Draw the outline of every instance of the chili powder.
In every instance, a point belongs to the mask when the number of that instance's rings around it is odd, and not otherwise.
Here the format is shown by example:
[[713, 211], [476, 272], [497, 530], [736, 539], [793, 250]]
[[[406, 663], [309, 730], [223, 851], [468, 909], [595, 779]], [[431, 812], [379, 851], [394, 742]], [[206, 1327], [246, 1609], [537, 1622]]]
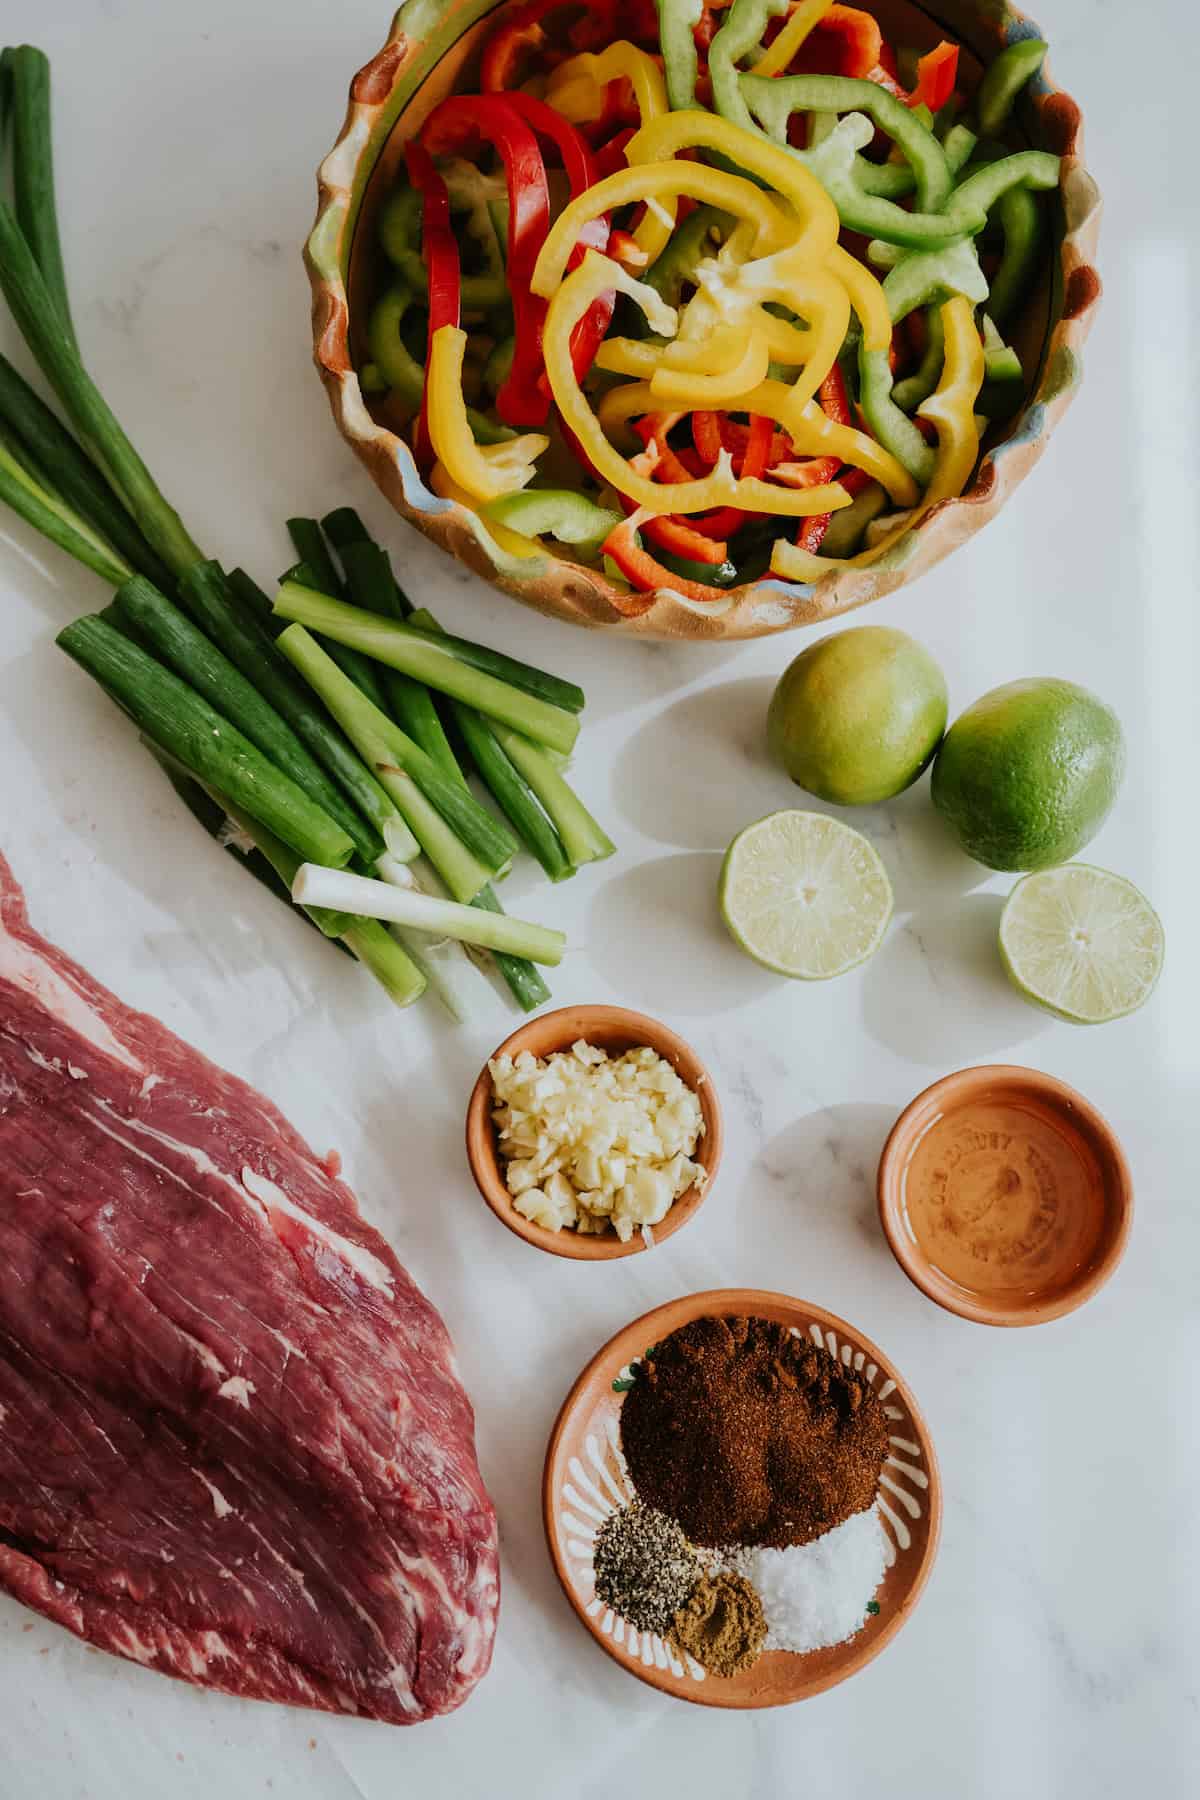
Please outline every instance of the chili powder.
[[780, 1548], [809, 1542], [874, 1503], [880, 1471], [888, 1451], [888, 1424], [883, 1406], [867, 1381], [824, 1349], [780, 1324], [759, 1318], [710, 1317], [693, 1320], [670, 1335], [637, 1368], [621, 1412], [621, 1443], [638, 1497], [676, 1520], [694, 1543], [707, 1546], [760, 1545]]

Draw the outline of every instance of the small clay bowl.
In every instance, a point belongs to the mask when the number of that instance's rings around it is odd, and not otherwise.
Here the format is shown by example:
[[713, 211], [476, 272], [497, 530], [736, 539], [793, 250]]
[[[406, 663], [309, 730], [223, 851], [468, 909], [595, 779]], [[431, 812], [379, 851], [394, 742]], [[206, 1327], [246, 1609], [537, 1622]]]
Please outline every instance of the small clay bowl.
[[500, 1055], [516, 1056], [525, 1050], [538, 1058], [566, 1050], [581, 1039], [614, 1055], [646, 1045], [667, 1061], [699, 1098], [705, 1130], [692, 1160], [706, 1168], [707, 1180], [678, 1197], [653, 1233], [656, 1247], [677, 1231], [695, 1214], [711, 1190], [724, 1144], [720, 1107], [710, 1075], [693, 1049], [665, 1025], [637, 1012], [606, 1005], [582, 1005], [562, 1008], [533, 1018], [513, 1033], [489, 1057], [472, 1091], [466, 1118], [466, 1149], [472, 1173], [483, 1199], [506, 1227], [534, 1247], [575, 1260], [607, 1260], [643, 1252], [647, 1247], [639, 1231], [625, 1244], [611, 1230], [601, 1235], [581, 1235], [571, 1227], [555, 1232], [529, 1221], [516, 1211], [506, 1186], [492, 1118], [493, 1086], [488, 1064]]
[[[550, 1437], [543, 1478], [543, 1521], [554, 1569], [573, 1609], [600, 1647], [631, 1674], [659, 1690], [694, 1703], [731, 1709], [754, 1709], [786, 1704], [823, 1692], [855, 1674], [883, 1650], [910, 1617], [929, 1576], [938, 1546], [942, 1505], [939, 1469], [927, 1426], [907, 1385], [871, 1340], [837, 1316], [807, 1302], [760, 1290], [717, 1290], [690, 1295], [653, 1310], [618, 1333], [586, 1367], [567, 1396]], [[883, 1401], [889, 1422], [891, 1449], [876, 1493], [885, 1537], [886, 1573], [875, 1598], [879, 1609], [848, 1642], [805, 1654], [769, 1650], [750, 1668], [730, 1678], [715, 1677], [661, 1638], [631, 1627], [595, 1596], [592, 1540], [603, 1517], [634, 1497], [619, 1446], [620, 1409], [633, 1362], [668, 1335], [693, 1319], [714, 1316], [755, 1316], [783, 1323], [859, 1371]]]
[[1089, 1102], [1063, 1082], [1030, 1068], [999, 1065], [970, 1068], [946, 1077], [919, 1095], [901, 1115], [887, 1141], [879, 1165], [877, 1191], [881, 1222], [893, 1253], [909, 1279], [939, 1306], [975, 1322], [997, 1326], [1028, 1326], [1061, 1317], [1087, 1302], [1110, 1277], [1124, 1252], [1132, 1217], [1132, 1179], [1123, 1151], [1111, 1127]]

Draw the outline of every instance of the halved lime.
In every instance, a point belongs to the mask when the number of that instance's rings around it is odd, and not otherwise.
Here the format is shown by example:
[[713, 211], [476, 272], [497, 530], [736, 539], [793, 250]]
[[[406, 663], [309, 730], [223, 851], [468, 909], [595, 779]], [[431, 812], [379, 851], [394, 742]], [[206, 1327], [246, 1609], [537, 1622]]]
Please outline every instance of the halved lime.
[[1088, 864], [1071, 864], [1029, 875], [1017, 884], [1004, 907], [998, 941], [1005, 966], [1016, 987], [1028, 1000], [1070, 1022], [1086, 1024], [1106, 1022], [1130, 1014], [1146, 1001], [1158, 980], [1164, 953], [1164, 932], [1159, 918], [1141, 892], [1127, 879]]
[[791, 978], [817, 980], [841, 975], [869, 957], [879, 945], [893, 910], [893, 895], [885, 868], [869, 840], [843, 822], [819, 813], [783, 809], [748, 826], [730, 843], [720, 877], [719, 899], [723, 920], [737, 944], [767, 969]]

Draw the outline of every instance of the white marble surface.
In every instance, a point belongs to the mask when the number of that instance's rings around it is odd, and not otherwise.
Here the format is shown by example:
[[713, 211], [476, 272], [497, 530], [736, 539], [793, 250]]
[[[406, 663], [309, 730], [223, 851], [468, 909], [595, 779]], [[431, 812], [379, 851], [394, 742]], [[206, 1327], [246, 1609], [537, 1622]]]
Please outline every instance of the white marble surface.
[[[761, 754], [764, 704], [792, 645], [778, 640], [730, 652], [623, 646], [540, 621], [453, 567], [392, 517], [335, 435], [307, 355], [307, 293], [297, 250], [311, 216], [312, 171], [339, 124], [348, 76], [383, 39], [387, 0], [314, 8], [251, 0], [160, 7], [149, 0], [5, 0], [3, 36], [39, 40], [54, 58], [64, 233], [81, 337], [102, 384], [201, 543], [267, 579], [288, 560], [282, 518], [353, 501], [393, 548], [404, 580], [451, 623], [581, 679], [590, 699], [577, 783], [620, 841], [619, 858], [557, 890], [518, 872], [511, 889], [574, 939], [555, 997], [637, 1003], [673, 1021], [713, 1065], [730, 1132], [720, 1183], [698, 1220], [655, 1256], [583, 1267], [531, 1253], [486, 1214], [463, 1169], [459, 1131], [469, 1080], [510, 1022], [497, 999], [457, 1032], [428, 1009], [397, 1015], [196, 834], [117, 717], [52, 646], [54, 628], [105, 597], [94, 579], [0, 522], [1, 836], [39, 923], [115, 989], [272, 1094], [318, 1147], [339, 1146], [362, 1201], [448, 1317], [479, 1416], [480, 1456], [503, 1522], [505, 1598], [494, 1671], [460, 1715], [407, 1732], [208, 1697], [93, 1653], [7, 1602], [0, 1604], [0, 1794], [13, 1800], [139, 1795], [482, 1796], [495, 1800], [661, 1796], [1029, 1800], [1194, 1792], [1200, 1733], [1197, 1657], [1197, 1112], [1196, 795], [1198, 286], [1194, 76], [1200, 44], [1191, 8], [1158, 0], [1132, 14], [1098, 0], [1043, 0], [1058, 75], [1086, 107], [1092, 165], [1106, 195], [1105, 298], [1081, 394], [1046, 458], [997, 523], [919, 585], [869, 615], [915, 631], [945, 664], [956, 709], [1003, 679], [1052, 672], [1089, 684], [1117, 707], [1129, 730], [1129, 774], [1118, 809], [1089, 854], [1141, 883], [1162, 910], [1170, 942], [1165, 982], [1140, 1017], [1090, 1034], [1046, 1022], [1007, 991], [992, 945], [1004, 878], [990, 879], [948, 844], [921, 788], [863, 820], [894, 875], [898, 918], [871, 966], [827, 987], [799, 988], [757, 973], [724, 940], [712, 900], [720, 849], [740, 824], [794, 797]], [[839, 1311], [887, 1348], [923, 1402], [942, 1460], [946, 1506], [942, 1550], [920, 1610], [881, 1660], [844, 1687], [780, 1715], [727, 1717], [660, 1698], [625, 1676], [586, 1639], [558, 1591], [541, 1538], [539, 1484], [545, 1440], [563, 1392], [596, 1347], [627, 1319], [680, 1292], [728, 1284], [776, 1286]], [[1138, 1216], [1124, 1268], [1084, 1313], [1035, 1331], [993, 1333], [938, 1312], [892, 1264], [873, 1211], [874, 1163], [897, 1109], [941, 1071], [989, 1058], [1027, 1061], [1079, 1085], [1117, 1124], [1136, 1171]]]

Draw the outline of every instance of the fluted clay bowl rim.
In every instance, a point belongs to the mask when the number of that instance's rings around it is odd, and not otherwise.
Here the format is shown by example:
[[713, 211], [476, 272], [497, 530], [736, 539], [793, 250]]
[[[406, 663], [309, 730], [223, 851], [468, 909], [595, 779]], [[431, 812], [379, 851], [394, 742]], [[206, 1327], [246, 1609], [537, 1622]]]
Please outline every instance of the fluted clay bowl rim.
[[[730, 590], [723, 600], [702, 605], [664, 588], [646, 596], [629, 595], [598, 572], [550, 554], [522, 560], [499, 548], [478, 516], [457, 502], [436, 498], [421, 481], [407, 443], [369, 412], [351, 358], [348, 274], [355, 225], [369, 179], [400, 117], [413, 130], [451, 82], [473, 29], [509, 0], [404, 0], [382, 50], [354, 77], [343, 131], [318, 173], [319, 206], [304, 256], [312, 285], [314, 354], [339, 428], [396, 510], [431, 540], [520, 601], [548, 615], [627, 636], [723, 642], [760, 636], [829, 619], [885, 595], [924, 573], [993, 518], [1037, 460], [1082, 379], [1081, 349], [1095, 315], [1101, 285], [1094, 264], [1100, 217], [1100, 196], [1083, 163], [1082, 116], [1076, 103], [1055, 87], [1045, 66], [1031, 91], [1036, 140], [1064, 157], [1060, 193], [1063, 223], [1041, 363], [1033, 391], [1000, 442], [986, 451], [965, 494], [935, 507], [869, 568], [832, 572], [813, 585], [774, 578]], [[911, 0], [904, 12], [922, 17], [934, 42], [945, 26], [984, 58], [1015, 38], [1039, 33], [1019, 12], [977, 0], [943, 0], [936, 20]]]
[[474, 1086], [466, 1115], [466, 1154], [477, 1188], [491, 1210], [509, 1230], [535, 1248], [573, 1260], [592, 1261], [611, 1260], [644, 1252], [648, 1247], [639, 1231], [625, 1244], [611, 1230], [601, 1235], [581, 1235], [570, 1227], [554, 1232], [523, 1217], [515, 1208], [506, 1185], [491, 1116], [493, 1085], [488, 1064], [503, 1054], [514, 1056], [527, 1050], [537, 1057], [568, 1049], [580, 1038], [612, 1053], [647, 1045], [670, 1064], [699, 1098], [705, 1129], [692, 1160], [704, 1167], [708, 1179], [679, 1196], [653, 1232], [654, 1247], [658, 1247], [691, 1220], [712, 1191], [723, 1148], [723, 1120], [714, 1085], [705, 1065], [689, 1044], [663, 1023], [632, 1010], [604, 1004], [566, 1006], [527, 1020], [491, 1053]]
[[[940, 1471], [930, 1432], [910, 1388], [883, 1352], [859, 1330], [835, 1314], [802, 1300], [765, 1290], [721, 1289], [692, 1294], [659, 1307], [624, 1327], [588, 1363], [566, 1397], [549, 1440], [543, 1477], [542, 1520], [553, 1566], [570, 1604], [595, 1641], [625, 1670], [660, 1691], [697, 1704], [741, 1710], [788, 1704], [828, 1690], [862, 1669], [888, 1645], [911, 1616], [931, 1573], [939, 1542], [942, 1508]], [[612, 1386], [649, 1347], [693, 1319], [714, 1315], [763, 1317], [793, 1327], [863, 1373], [888, 1410], [892, 1450], [877, 1493], [887, 1512], [884, 1537], [892, 1557], [877, 1595], [880, 1609], [851, 1640], [806, 1654], [770, 1650], [737, 1677], [719, 1678], [689, 1667], [658, 1640], [617, 1631], [611, 1612], [592, 1597], [586, 1544], [579, 1540], [579, 1526], [589, 1530], [603, 1509], [612, 1511], [614, 1493], [632, 1497], [626, 1476], [624, 1490], [612, 1447], [620, 1407]], [[604, 1460], [607, 1480], [595, 1456]]]
[[[1123, 1257], [1132, 1224], [1133, 1178], [1119, 1140], [1106, 1119], [1083, 1095], [1053, 1076], [1023, 1066], [1002, 1064], [974, 1066], [944, 1077], [919, 1094], [898, 1117], [881, 1154], [877, 1178], [877, 1201], [881, 1223], [891, 1250], [908, 1279], [935, 1304], [972, 1322], [999, 1327], [1038, 1325], [1065, 1316], [1087, 1303], [1111, 1277]], [[905, 1175], [918, 1142], [934, 1120], [985, 1095], [994, 1098], [998, 1093], [1007, 1096], [1032, 1095], [1058, 1113], [1073, 1135], [1088, 1141], [1100, 1167], [1104, 1188], [1091, 1187], [1087, 1197], [1097, 1219], [1096, 1249], [1084, 1266], [1070, 1269], [1048, 1266], [1045, 1287], [1003, 1301], [993, 1292], [972, 1290], [951, 1280], [931, 1262], [908, 1223], [905, 1196]]]

